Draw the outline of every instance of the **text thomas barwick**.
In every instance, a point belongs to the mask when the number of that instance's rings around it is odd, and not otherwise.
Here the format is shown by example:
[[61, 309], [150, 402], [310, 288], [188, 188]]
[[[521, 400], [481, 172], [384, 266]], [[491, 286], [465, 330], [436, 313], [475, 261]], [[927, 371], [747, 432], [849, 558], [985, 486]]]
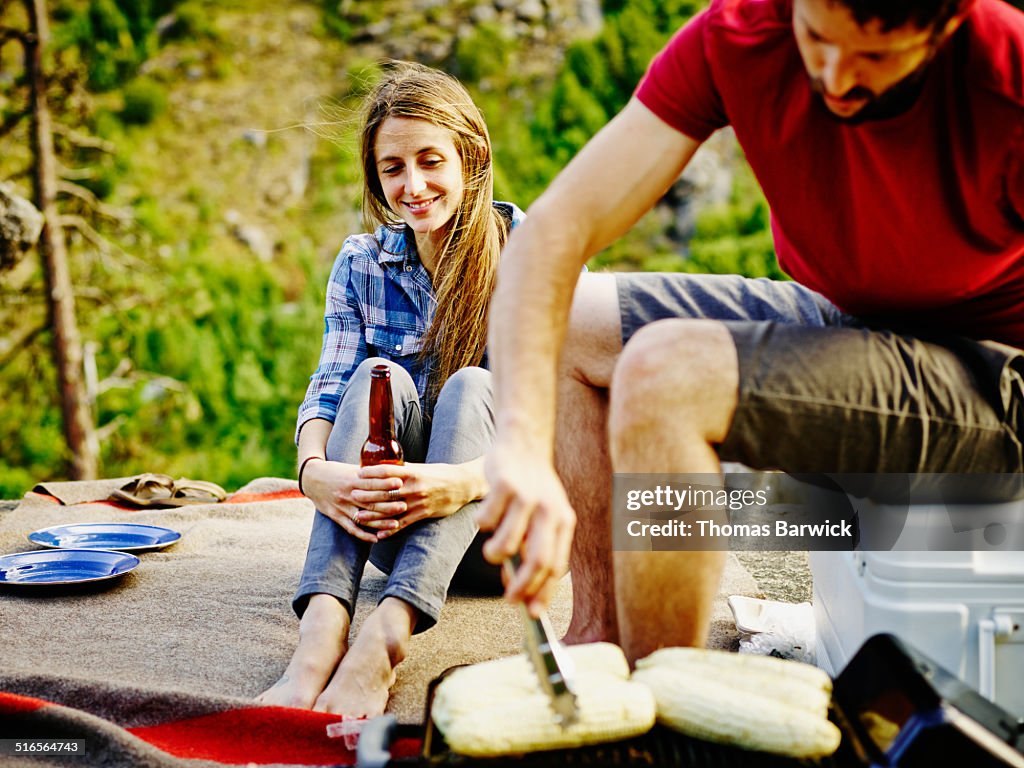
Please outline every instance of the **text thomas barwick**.
[[690, 522], [678, 520], [672, 520], [661, 523], [651, 523], [635, 520], [629, 522], [626, 529], [629, 536], [636, 537], [689, 537], [700, 536], [717, 537], [721, 536], [756, 537], [774, 536], [779, 537], [846, 538], [854, 535], [849, 521], [832, 522], [828, 519], [820, 523], [810, 523], [797, 524], [779, 520], [774, 521], [774, 526], [769, 523], [741, 524], [718, 523], [712, 520], [701, 519]]

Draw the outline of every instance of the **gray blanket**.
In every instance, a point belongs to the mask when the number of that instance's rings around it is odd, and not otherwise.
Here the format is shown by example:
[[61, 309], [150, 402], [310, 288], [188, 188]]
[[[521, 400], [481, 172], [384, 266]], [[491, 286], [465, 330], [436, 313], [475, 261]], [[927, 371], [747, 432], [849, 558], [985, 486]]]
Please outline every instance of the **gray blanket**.
[[[66, 504], [32, 493], [14, 510], [0, 515], [0, 555], [35, 549], [25, 534], [43, 527], [72, 522], [142, 522], [180, 530], [183, 539], [164, 550], [140, 554], [141, 566], [126, 576], [93, 589], [56, 593], [25, 587], [0, 588], [0, 631], [3, 639], [0, 678], [0, 738], [19, 738], [43, 716], [66, 724], [46, 734], [85, 733], [98, 744], [114, 744], [87, 765], [175, 765], [182, 750], [173, 744], [188, 739], [177, 732], [161, 750], [129, 729], [157, 727], [161, 722], [200, 719], [206, 714], [249, 710], [252, 698], [274, 682], [285, 667], [296, 642], [298, 622], [289, 605], [301, 569], [313, 512], [312, 504], [297, 494], [294, 481], [266, 478], [251, 483], [223, 503], [166, 510], [131, 510], [96, 502]], [[408, 659], [401, 665], [389, 709], [404, 723], [422, 723], [427, 683], [448, 667], [519, 652], [520, 637], [516, 611], [500, 599], [453, 595], [437, 627], [413, 638]], [[718, 605], [712, 645], [728, 647], [735, 642], [724, 594], [757, 594], [756, 585], [732, 557]], [[259, 728], [263, 722], [288, 722], [293, 733], [310, 727], [310, 750], [323, 730], [322, 715], [280, 710], [275, 717], [251, 715], [247, 728]], [[354, 628], [355, 633], [382, 588], [384, 576], [368, 566]], [[568, 625], [572, 587], [566, 578], [552, 606], [552, 620], [559, 633]], [[223, 758], [217, 745], [190, 757], [218, 764]], [[18, 696], [64, 705], [33, 712]], [[77, 500], [89, 494], [64, 487], [62, 496]], [[327, 762], [345, 763], [342, 756]]]

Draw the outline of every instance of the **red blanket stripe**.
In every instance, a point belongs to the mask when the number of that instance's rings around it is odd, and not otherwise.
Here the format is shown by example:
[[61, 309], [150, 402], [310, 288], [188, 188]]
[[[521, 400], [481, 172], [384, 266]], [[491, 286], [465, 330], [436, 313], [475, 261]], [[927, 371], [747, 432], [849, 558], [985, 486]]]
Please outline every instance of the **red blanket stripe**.
[[0, 692], [0, 714], [7, 714], [9, 715], [32, 712], [50, 705], [50, 702], [30, 697], [10, 693]]
[[206, 759], [231, 764], [324, 764], [354, 764], [354, 754], [346, 750], [343, 741], [326, 737], [326, 725], [339, 719], [336, 715], [281, 707], [259, 707], [233, 710], [150, 726], [126, 729], [133, 735], [175, 756], [193, 759]]
[[49, 501], [53, 503], [59, 504], [63, 503], [58, 498], [52, 495], [35, 491], [31, 491], [28, 495]]
[[[261, 493], [245, 493], [237, 492], [229, 495], [222, 503], [231, 504], [262, 502], [286, 499], [303, 498], [303, 494], [297, 488]], [[139, 508], [127, 503], [107, 499], [83, 502], [84, 503], [111, 506], [128, 511], [138, 511]], [[30, 492], [34, 496], [58, 504], [62, 503], [57, 497], [47, 494], [36, 492]]]
[[[349, 766], [355, 764], [355, 753], [346, 749], [343, 739], [331, 739], [326, 736], [326, 726], [338, 720], [338, 715], [281, 707], [253, 707], [226, 711], [149, 726], [126, 728], [126, 732], [173, 756], [189, 759], [203, 759], [234, 765], [254, 764], [315, 765]], [[30, 713], [54, 705], [50, 701], [0, 691], [0, 716]], [[402, 738], [391, 744], [392, 759], [410, 758], [420, 754], [423, 740], [416, 738]]]
[[[344, 740], [327, 738], [325, 726], [338, 720], [338, 715], [281, 707], [258, 707], [234, 710], [151, 726], [127, 729], [133, 735], [166, 752], [181, 758], [211, 760], [228, 764], [314, 764], [355, 765], [355, 754], [345, 748]], [[419, 739], [401, 739], [391, 746], [393, 758], [410, 757], [418, 754], [422, 743]]]
[[246, 503], [268, 501], [283, 499], [303, 498], [303, 494], [296, 488], [271, 492], [257, 493], [243, 493], [237, 492], [228, 496], [223, 503]]

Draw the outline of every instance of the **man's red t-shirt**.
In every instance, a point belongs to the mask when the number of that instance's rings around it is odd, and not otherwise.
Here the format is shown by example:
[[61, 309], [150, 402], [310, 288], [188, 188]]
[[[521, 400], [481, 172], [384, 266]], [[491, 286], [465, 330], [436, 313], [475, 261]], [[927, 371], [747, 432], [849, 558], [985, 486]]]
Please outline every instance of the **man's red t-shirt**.
[[890, 316], [929, 330], [949, 331], [1024, 347], [1024, 14], [1001, 0], [977, 0], [967, 19], [932, 61], [917, 102], [896, 117], [853, 125], [837, 121], [813, 93], [792, 32], [792, 0], [713, 0], [710, 7], [690, 21], [654, 60], [635, 95], [667, 124], [700, 142], [722, 126], [731, 124], [771, 206], [773, 231], [779, 265], [796, 280], [825, 295], [841, 309], [860, 316]]

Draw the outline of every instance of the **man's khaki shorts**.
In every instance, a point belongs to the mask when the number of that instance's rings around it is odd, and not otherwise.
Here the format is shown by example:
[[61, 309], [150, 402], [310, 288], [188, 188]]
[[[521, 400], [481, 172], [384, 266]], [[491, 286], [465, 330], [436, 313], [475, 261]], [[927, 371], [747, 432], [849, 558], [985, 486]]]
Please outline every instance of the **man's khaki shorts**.
[[897, 332], [862, 321], [837, 309], [822, 296], [795, 283], [731, 276], [641, 273], [616, 274], [624, 343], [643, 325], [664, 318], [700, 318], [721, 320], [734, 338], [739, 362], [740, 385], [739, 402], [729, 433], [719, 448], [720, 458], [760, 469], [778, 469], [793, 473], [1020, 473], [1024, 468], [1024, 351], [1001, 344], [958, 337]]

